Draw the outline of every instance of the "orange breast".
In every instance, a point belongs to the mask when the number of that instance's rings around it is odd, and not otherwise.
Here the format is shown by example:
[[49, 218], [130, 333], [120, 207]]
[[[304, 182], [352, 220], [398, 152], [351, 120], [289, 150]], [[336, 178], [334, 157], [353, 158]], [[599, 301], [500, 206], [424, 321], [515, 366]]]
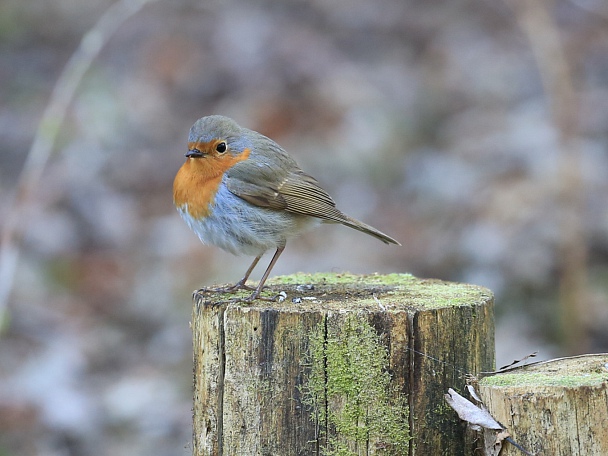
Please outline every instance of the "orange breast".
[[173, 198], [175, 206], [179, 208], [187, 204], [187, 210], [190, 216], [199, 219], [209, 215], [213, 201], [218, 190], [225, 172], [237, 163], [248, 158], [251, 150], [245, 149], [241, 154], [237, 155], [226, 154], [221, 156], [209, 156], [202, 158], [188, 158], [179, 170], [173, 184]]

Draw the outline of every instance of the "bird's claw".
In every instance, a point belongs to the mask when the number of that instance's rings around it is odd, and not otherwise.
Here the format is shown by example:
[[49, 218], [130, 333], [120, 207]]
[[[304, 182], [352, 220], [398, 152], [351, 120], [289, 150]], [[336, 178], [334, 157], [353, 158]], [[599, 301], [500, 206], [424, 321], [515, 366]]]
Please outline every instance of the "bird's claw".
[[195, 291], [194, 294], [198, 294], [201, 295], [209, 293], [222, 293], [220, 294], [234, 293], [240, 290], [255, 291], [257, 289], [240, 282], [233, 285], [226, 286], [213, 288], [214, 287], [204, 287]]
[[274, 296], [269, 297], [260, 295], [261, 291], [257, 288], [252, 287], [240, 282], [236, 283], [238, 284], [215, 288], [211, 287], [205, 287], [194, 291], [193, 294], [194, 297], [198, 296], [203, 297], [208, 294], [227, 294], [234, 293], [240, 290], [246, 290], [254, 292], [250, 296], [244, 297], [236, 297], [230, 298], [225, 301], [220, 301], [220, 303], [250, 303], [256, 300], [270, 302], [283, 302], [286, 298], [286, 293], [283, 291]]
[[251, 303], [255, 301], [276, 302], [282, 302], [284, 299], [281, 293], [274, 296], [269, 297], [265, 296], [262, 296], [256, 291], [249, 296], [241, 298], [231, 298], [229, 301], [232, 303]]

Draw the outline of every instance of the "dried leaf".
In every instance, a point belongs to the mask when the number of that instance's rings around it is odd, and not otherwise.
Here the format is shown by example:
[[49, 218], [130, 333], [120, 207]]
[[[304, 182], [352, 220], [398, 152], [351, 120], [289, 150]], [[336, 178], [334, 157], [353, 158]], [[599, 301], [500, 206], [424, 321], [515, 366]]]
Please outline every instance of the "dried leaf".
[[490, 414], [487, 409], [479, 407], [450, 388], [445, 396], [445, 398], [448, 403], [456, 412], [461, 419], [471, 424], [480, 426], [484, 428], [496, 430], [502, 430], [503, 428]]
[[484, 405], [472, 386], [468, 385], [467, 388], [473, 399], [480, 404], [479, 407], [450, 388], [445, 396], [446, 401], [456, 412], [460, 418], [468, 423], [472, 429], [479, 431], [483, 428], [484, 456], [498, 456], [502, 447], [503, 441], [507, 441], [513, 445], [526, 455], [532, 456], [533, 455], [511, 439], [510, 434], [500, 423], [495, 420]]
[[472, 385], [468, 385], [466, 386], [467, 390], [471, 396], [477, 403], [482, 404], [481, 407], [485, 409], [485, 406], [483, 406], [482, 401], [477, 394], [473, 386]]
[[483, 433], [484, 435], [483, 442], [484, 440], [484, 456], [498, 456], [502, 448], [502, 443], [505, 438], [505, 433], [508, 437], [508, 431], [505, 430], [498, 432], [496, 430], [488, 429], [484, 429]]

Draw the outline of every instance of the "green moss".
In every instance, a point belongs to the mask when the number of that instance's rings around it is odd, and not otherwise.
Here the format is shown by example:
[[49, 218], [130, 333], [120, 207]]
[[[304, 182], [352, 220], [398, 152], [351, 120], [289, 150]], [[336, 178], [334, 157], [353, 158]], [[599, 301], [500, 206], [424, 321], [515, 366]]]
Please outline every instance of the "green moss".
[[511, 373], [499, 374], [483, 378], [479, 383], [486, 386], [551, 386], [568, 387], [593, 386], [608, 381], [608, 374], [604, 373], [586, 373], [562, 375], [558, 373], [553, 374], [532, 372], [526, 373]]
[[[492, 293], [483, 287], [466, 284], [416, 278], [409, 274], [385, 274], [356, 275], [348, 273], [322, 273], [310, 274], [299, 273], [286, 276], [278, 276], [269, 280], [263, 292], [264, 297], [271, 298], [283, 292], [285, 299], [281, 302], [273, 303], [273, 308], [280, 310], [319, 310], [319, 303], [327, 310], [339, 311], [347, 305], [361, 310], [395, 312], [414, 309], [433, 309], [451, 307], [484, 305], [493, 300]], [[248, 297], [251, 292], [242, 290], [231, 294], [220, 294], [210, 291], [196, 297], [197, 301], [201, 302], [230, 304], [231, 299], [242, 299]], [[269, 302], [255, 301], [250, 303], [236, 303], [247, 307], [267, 307]]]
[[311, 412], [311, 418], [323, 429], [327, 429], [327, 445], [322, 452], [325, 456], [349, 456], [358, 454], [352, 449], [372, 445], [377, 449], [375, 454], [396, 455], [406, 454], [409, 446], [408, 408], [404, 398], [391, 383], [391, 378], [388, 372], [388, 352], [365, 317], [349, 314], [344, 321], [330, 317], [325, 325], [319, 325], [309, 335], [309, 354], [305, 372], [306, 380], [302, 388], [304, 401]]
[[287, 285], [311, 283], [326, 285], [338, 285], [363, 283], [372, 285], [376, 284], [389, 285], [402, 285], [408, 282], [413, 282], [417, 279], [410, 274], [390, 274], [382, 275], [378, 274], [362, 275], [357, 275], [349, 273], [316, 273], [312, 274], [306, 273], [297, 273], [289, 275], [272, 277], [268, 283], [274, 285]]
[[[355, 275], [348, 273], [329, 273], [307, 274], [300, 273], [291, 275], [275, 277], [267, 283], [274, 292], [285, 291], [289, 300], [300, 296], [313, 297], [330, 308], [341, 309], [345, 302], [353, 303], [360, 309], [376, 310], [380, 307], [385, 307], [388, 312], [414, 308], [427, 309], [461, 306], [472, 306], [484, 304], [493, 299], [492, 293], [485, 288], [473, 285], [417, 278], [409, 274], [387, 274]], [[300, 290], [297, 285], [314, 285], [314, 290]]]

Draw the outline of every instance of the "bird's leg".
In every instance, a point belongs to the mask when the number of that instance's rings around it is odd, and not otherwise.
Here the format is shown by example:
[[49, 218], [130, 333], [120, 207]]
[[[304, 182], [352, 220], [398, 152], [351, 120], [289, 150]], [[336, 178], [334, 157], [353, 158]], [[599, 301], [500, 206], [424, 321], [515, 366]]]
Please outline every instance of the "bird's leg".
[[[257, 287], [253, 293], [245, 300], [252, 301], [256, 299], [260, 299], [274, 302], [275, 298], [264, 298], [259, 296], [269, 275], [274, 266], [285, 247], [286, 246], [281, 246], [283, 247], [278, 247], [270, 263], [262, 277]], [[259, 260], [259, 257], [256, 259]]]
[[286, 246], [281, 247], [278, 247], [258, 285], [255, 289], [246, 285], [246, 283], [251, 273], [261, 258], [261, 255], [257, 256], [252, 263], [241, 280], [234, 285], [225, 287], [215, 288], [204, 288], [197, 291], [195, 293], [215, 292], [222, 293], [227, 293], [242, 289], [253, 290], [253, 292], [248, 298], [236, 298], [229, 300], [232, 302], [250, 302], [258, 299], [266, 301], [275, 301], [276, 297], [269, 298], [260, 296], [263, 287], [279, 257]]
[[233, 291], [241, 289], [254, 290], [254, 288], [246, 285], [246, 283], [251, 273], [259, 261], [262, 255], [260, 255], [255, 258], [246, 272], [243, 278], [233, 285], [225, 288], [226, 291]]
[[236, 291], [240, 289], [244, 289], [252, 291], [257, 289], [246, 285], [246, 281], [247, 281], [251, 273], [259, 261], [262, 255], [260, 255], [255, 258], [246, 272], [243, 278], [233, 285], [223, 287], [213, 288], [203, 288], [196, 291], [195, 293], [215, 292], [218, 293], [228, 293]]

